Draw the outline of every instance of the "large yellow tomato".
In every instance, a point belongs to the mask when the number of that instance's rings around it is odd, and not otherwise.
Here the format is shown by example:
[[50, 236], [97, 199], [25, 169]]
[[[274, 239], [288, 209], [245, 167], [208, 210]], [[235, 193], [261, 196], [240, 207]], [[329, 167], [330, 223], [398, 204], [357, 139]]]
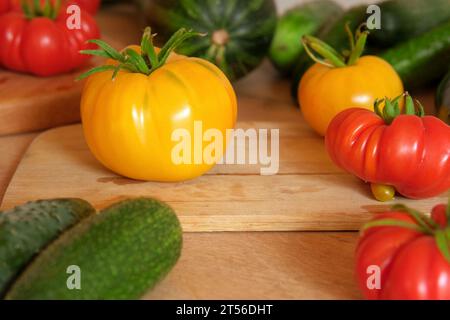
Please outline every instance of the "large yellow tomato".
[[[298, 90], [298, 99], [305, 121], [318, 133], [324, 137], [330, 121], [340, 112], [351, 107], [359, 107], [372, 110], [375, 99], [394, 98], [403, 94], [403, 85], [401, 79], [391, 65], [379, 57], [373, 56], [367, 56], [359, 57], [357, 53], [353, 58], [353, 62], [347, 64], [343, 61], [335, 60], [336, 64], [317, 62], [302, 76]], [[318, 41], [312, 37], [309, 37], [309, 41]]]
[[[88, 145], [93, 154], [104, 166], [121, 175], [135, 179], [157, 181], [181, 181], [201, 176], [215, 164], [206, 162], [174, 163], [173, 154], [174, 147], [180, 143], [172, 137], [176, 129], [184, 129], [192, 139], [188, 146], [193, 156], [199, 141], [203, 149], [209, 142], [194, 138], [202, 138], [201, 134], [209, 129], [217, 129], [226, 138], [226, 130], [234, 128], [237, 114], [237, 101], [232, 86], [224, 74], [215, 66], [205, 60], [172, 54], [160, 67], [148, 74], [121, 69], [112, 80], [113, 70], [107, 70], [92, 74], [87, 81], [82, 94], [81, 113], [84, 133]], [[200, 121], [202, 132], [194, 132], [195, 123]], [[215, 151], [223, 154], [226, 148], [225, 139], [222, 148]], [[119, 65], [117, 61], [109, 60], [108, 65]], [[135, 51], [141, 54], [140, 47], [130, 47]]]

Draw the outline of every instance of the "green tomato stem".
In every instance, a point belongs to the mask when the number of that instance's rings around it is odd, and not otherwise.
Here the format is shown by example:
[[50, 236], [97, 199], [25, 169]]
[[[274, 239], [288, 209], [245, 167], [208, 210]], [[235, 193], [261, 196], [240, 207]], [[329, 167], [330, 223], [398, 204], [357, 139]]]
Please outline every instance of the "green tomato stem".
[[315, 37], [306, 35], [302, 37], [302, 42], [305, 50], [312, 60], [316, 62], [331, 68], [336, 68], [350, 66], [354, 65], [362, 55], [366, 44], [369, 33], [367, 30], [361, 32], [361, 30], [366, 24], [362, 24], [358, 28], [354, 35], [350, 29], [350, 25], [348, 21], [345, 26], [345, 30], [349, 38], [350, 50], [345, 51], [344, 55], [340, 54], [333, 48], [326, 43]]
[[439, 226], [434, 220], [422, 213], [416, 210], [412, 209], [400, 204], [397, 204], [392, 207], [393, 210], [401, 211], [406, 213], [414, 219], [417, 223], [424, 231], [424, 233], [429, 234], [433, 234], [435, 229], [439, 228]]
[[[425, 114], [423, 105], [417, 100], [415, 106], [414, 101], [407, 91], [392, 100], [388, 98], [382, 99], [376, 99], [374, 103], [374, 109], [375, 113], [383, 119], [386, 124], [390, 125], [398, 115], [402, 114], [399, 104], [401, 98], [405, 98], [405, 104], [404, 115], [415, 115], [421, 117], [423, 117]], [[385, 106], [381, 111], [380, 105], [384, 102]]]
[[446, 231], [442, 230], [437, 230], [435, 233], [435, 238], [436, 244], [439, 250], [448, 263], [450, 263], [450, 241], [448, 237], [448, 233]]
[[31, 3], [25, 0], [21, 0], [21, 5], [22, 11], [27, 19], [31, 20], [37, 17], [45, 17], [54, 20], [57, 18], [61, 7], [61, 0], [56, 0], [53, 2], [49, 0], [45, 0], [44, 4], [42, 5], [40, 0], [35, 0]]
[[134, 50], [128, 48], [120, 52], [113, 48], [104, 41], [96, 39], [87, 41], [93, 43], [101, 48], [97, 50], [83, 50], [79, 53], [109, 58], [118, 62], [117, 66], [112, 66], [104, 68], [98, 67], [91, 70], [79, 76], [76, 80], [80, 80], [98, 72], [113, 71], [112, 79], [114, 79], [120, 70], [124, 70], [128, 72], [137, 73], [141, 73], [145, 75], [149, 75], [156, 70], [165, 64], [171, 53], [185, 41], [195, 36], [204, 36], [204, 34], [197, 33], [183, 28], [174, 33], [157, 55], [153, 42], [154, 35], [152, 35], [150, 27], [146, 27], [141, 40], [141, 52], [140, 54]]
[[369, 33], [368, 31], [363, 31], [357, 38], [356, 44], [355, 45], [351, 52], [350, 56], [347, 62], [347, 65], [351, 66], [352, 65], [357, 64], [356, 63], [363, 53], [367, 40]]
[[420, 226], [416, 224], [411, 223], [395, 219], [390, 219], [386, 218], [388, 219], [381, 219], [375, 220], [365, 223], [361, 229], [362, 232], [368, 229], [375, 227], [398, 227], [403, 228], [422, 233], [426, 233], [426, 231]]
[[[446, 228], [442, 228], [438, 223], [431, 218], [420, 212], [400, 204], [392, 206], [392, 210], [404, 212], [414, 219], [416, 223], [412, 223], [396, 219], [388, 218], [370, 221], [363, 226], [361, 230], [362, 232], [370, 228], [377, 227], [399, 227], [422, 233], [434, 237], [436, 245], [445, 259], [450, 263], [450, 223]], [[450, 196], [446, 212], [448, 218], [450, 210]]]
[[345, 25], [345, 30], [348, 36], [350, 47], [350, 51], [348, 52], [352, 52], [354, 50], [355, 46], [355, 40], [353, 32], [352, 32], [350, 24], [351, 24], [350, 21], [347, 21]]
[[[313, 60], [318, 63], [322, 64], [329, 67], [337, 67], [337, 68], [346, 66], [343, 55], [341, 55], [329, 45], [317, 38], [312, 36], [302, 36], [302, 42], [306, 52], [311, 58]], [[322, 58], [316, 57], [315, 53], [319, 54]]]

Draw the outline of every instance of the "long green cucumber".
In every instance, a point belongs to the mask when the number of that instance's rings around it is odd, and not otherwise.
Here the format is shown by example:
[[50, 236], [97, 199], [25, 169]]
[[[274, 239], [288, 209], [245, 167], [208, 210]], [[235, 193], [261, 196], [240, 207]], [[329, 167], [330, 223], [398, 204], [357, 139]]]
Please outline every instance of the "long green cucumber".
[[2, 295], [7, 287], [29, 261], [50, 242], [56, 238], [62, 232], [81, 220], [95, 213], [95, 209], [88, 203], [79, 199], [58, 199], [56, 200], [44, 200], [28, 203], [5, 212], [0, 213], [0, 295]]
[[[439, 25], [450, 21], [450, 6], [448, 0], [388, 0], [376, 4], [380, 7], [381, 30], [370, 30], [366, 54], [380, 54], [388, 47], [400, 45], [406, 41], [413, 40]], [[368, 17], [373, 13], [367, 13], [367, 5], [362, 5], [351, 8], [338, 19], [334, 23], [326, 24], [318, 34], [318, 37], [339, 51], [341, 51], [348, 48], [348, 39], [344, 27], [347, 21], [351, 23], [352, 30], [362, 23], [367, 21]], [[314, 62], [305, 54], [302, 54], [294, 70], [292, 78], [292, 95], [296, 97], [299, 82], [304, 73]], [[412, 57], [416, 54], [410, 51]]]
[[372, 33], [371, 37], [374, 44], [380, 47], [390, 47], [406, 40], [411, 39], [432, 29], [443, 23], [450, 21], [450, 4], [449, 0], [392, 0], [386, 1], [379, 4], [381, 15], [381, 29]]
[[450, 21], [430, 31], [390, 49], [380, 56], [390, 63], [399, 74], [404, 83], [405, 89], [409, 90], [426, 85], [440, 78], [449, 69], [450, 63]]
[[269, 57], [273, 64], [282, 74], [286, 74], [290, 73], [304, 50], [301, 41], [302, 35], [315, 35], [320, 29], [323, 24], [339, 16], [342, 12], [341, 7], [331, 0], [318, 0], [305, 3], [288, 10], [278, 21], [276, 30], [269, 52]]
[[169, 272], [179, 258], [182, 244], [182, 233], [179, 221], [171, 208], [156, 200], [141, 198], [121, 202], [106, 209], [94, 216], [85, 219], [65, 233], [45, 249], [28, 267], [13, 285], [5, 298], [10, 299], [133, 299], [139, 298]]

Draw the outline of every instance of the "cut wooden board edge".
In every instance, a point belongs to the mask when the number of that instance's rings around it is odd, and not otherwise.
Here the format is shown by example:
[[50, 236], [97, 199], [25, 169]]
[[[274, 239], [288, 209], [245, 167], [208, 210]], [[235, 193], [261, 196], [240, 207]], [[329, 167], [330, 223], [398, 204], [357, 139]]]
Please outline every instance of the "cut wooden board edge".
[[[83, 82], [75, 82], [76, 77], [94, 66], [102, 63], [105, 59], [95, 58], [91, 63], [80, 69], [54, 77], [41, 78], [22, 73], [17, 73], [6, 70], [0, 68], [0, 85], [6, 85], [10, 80], [16, 83], [10, 90], [14, 91], [24, 88], [25, 92], [20, 96], [4, 99], [0, 103], [1, 115], [0, 136], [32, 132], [80, 122], [80, 101]], [[109, 44], [118, 49], [122, 48], [131, 42], [137, 41], [140, 33], [140, 28], [133, 17], [133, 11], [129, 10], [123, 13], [114, 11], [113, 7], [100, 12], [96, 18], [101, 29], [102, 36]]]
[[[3, 112], [2, 120], [5, 124], [0, 127], [0, 136], [13, 135], [11, 134], [25, 133], [48, 129], [54, 127], [66, 125], [78, 122], [80, 118], [79, 96], [81, 89], [76, 89], [68, 91], [64, 94], [53, 94], [55, 95], [40, 98], [40, 104], [34, 101], [18, 100], [11, 101], [2, 104]], [[41, 116], [45, 113], [45, 117]], [[22, 119], [19, 121], [16, 119]]]
[[[42, 179], [43, 183], [33, 186], [32, 182], [40, 177], [35, 177], [28, 182], [29, 173], [25, 169], [30, 159], [37, 156], [42, 143], [60, 136], [71, 148], [70, 139], [65, 139], [64, 131], [82, 130], [77, 126], [52, 129], [43, 133], [34, 140], [18, 168], [5, 195], [2, 208], [8, 209], [32, 199], [63, 197], [81, 197], [92, 203], [97, 209], [101, 209], [125, 198], [143, 196], [151, 196], [169, 203], [179, 215], [184, 231], [189, 232], [240, 231], [351, 231], [358, 230], [363, 222], [368, 220], [374, 213], [386, 211], [394, 203], [382, 204], [372, 199], [366, 186], [358, 180], [346, 174], [312, 175], [290, 174], [262, 177], [272, 186], [267, 189], [261, 188], [261, 179], [256, 173], [243, 176], [236, 174], [210, 174], [185, 183], [172, 184], [135, 181], [117, 176], [98, 165], [93, 158], [88, 163], [89, 171], [74, 172], [67, 177], [62, 174], [62, 185], [49, 193], [46, 188], [50, 186]], [[445, 202], [445, 196], [418, 201], [400, 198], [396, 200], [428, 213], [434, 203]], [[320, 189], [336, 187], [333, 180], [341, 180], [340, 190], [353, 190], [345, 200], [339, 194], [333, 199], [327, 198], [328, 192]], [[213, 190], [210, 196], [216, 200], [213, 207], [198, 190], [203, 190], [206, 185]], [[81, 188], [72, 188], [77, 179], [86, 180], [86, 176], [97, 180], [85, 182]], [[239, 182], [242, 186], [250, 187], [256, 192], [241, 190], [237, 192], [233, 189]], [[87, 153], [86, 147], [77, 146], [74, 151], [78, 153]], [[247, 212], [245, 204], [252, 200], [252, 212]], [[361, 198], [366, 205], [354, 207], [351, 203], [361, 202]], [[315, 187], [317, 177], [321, 182], [321, 188]], [[236, 206], [242, 208], [242, 214], [236, 214]], [[96, 190], [95, 184], [101, 182], [101, 190]], [[321, 205], [311, 207], [311, 202]], [[17, 176], [22, 178], [17, 182]], [[337, 207], [342, 209], [333, 211]]]

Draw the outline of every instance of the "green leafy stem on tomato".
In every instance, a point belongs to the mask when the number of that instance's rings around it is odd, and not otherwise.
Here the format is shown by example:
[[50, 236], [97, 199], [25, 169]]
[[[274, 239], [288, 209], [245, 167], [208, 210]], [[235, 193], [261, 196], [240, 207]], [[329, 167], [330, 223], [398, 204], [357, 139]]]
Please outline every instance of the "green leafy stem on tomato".
[[45, 17], [54, 20], [57, 18], [61, 7], [61, 0], [56, 0], [53, 2], [49, 0], [45, 0], [43, 3], [39, 0], [34, 0], [32, 3], [27, 1], [21, 1], [21, 6], [26, 18], [31, 19], [38, 17]]
[[182, 28], [172, 35], [158, 54], [153, 44], [153, 39], [155, 35], [151, 33], [151, 28], [147, 27], [144, 32], [141, 42], [140, 50], [140, 54], [133, 49], [129, 47], [120, 52], [113, 48], [105, 42], [97, 39], [89, 40], [88, 42], [98, 45], [101, 49], [93, 50], [82, 50], [80, 53], [108, 58], [118, 62], [116, 65], [105, 65], [94, 68], [78, 77], [78, 81], [95, 73], [111, 70], [113, 71], [113, 80], [120, 70], [126, 70], [133, 73], [140, 73], [149, 75], [156, 70], [165, 64], [171, 53], [181, 44], [188, 39], [197, 36], [203, 36], [203, 34]]
[[[407, 91], [401, 95], [391, 100], [387, 98], [385, 99], [376, 99], [374, 106], [375, 113], [383, 119], [387, 125], [392, 123], [394, 119], [402, 113], [399, 103], [400, 99], [404, 98], [405, 102], [404, 115], [415, 115], [419, 117], [425, 116], [424, 106], [416, 99], [417, 109], [412, 98]], [[384, 108], [380, 110], [380, 106], [381, 102], [385, 104]]]
[[445, 259], [450, 263], [450, 195], [447, 206], [441, 205], [434, 208], [430, 217], [414, 209], [405, 206], [401, 204], [394, 205], [392, 208], [393, 211], [403, 212], [409, 215], [416, 223], [413, 223], [396, 219], [384, 218], [386, 219], [373, 220], [365, 224], [362, 229], [362, 232], [370, 228], [388, 226], [405, 228], [431, 236], [434, 236], [437, 246]]
[[[308, 35], [302, 36], [302, 42], [306, 52], [314, 61], [323, 65], [333, 68], [339, 68], [354, 65], [362, 55], [366, 44], [369, 31], [364, 29], [366, 24], [361, 24], [356, 30], [355, 34], [351, 31], [349, 22], [346, 22], [345, 29], [348, 35], [349, 39], [350, 48], [341, 54], [328, 44], [316, 37]], [[319, 54], [322, 58], [317, 57], [315, 53]]]
[[[390, 200], [395, 194], [394, 189], [404, 196], [413, 199], [420, 199], [436, 196], [449, 190], [450, 182], [450, 127], [438, 118], [425, 115], [423, 106], [418, 102], [414, 106], [414, 101], [407, 92], [393, 99], [386, 98], [375, 102], [374, 112], [360, 108], [353, 108], [342, 111], [333, 119], [328, 127], [325, 142], [328, 153], [335, 164], [365, 181], [371, 183], [372, 194], [380, 201]], [[384, 101], [384, 108], [379, 107]]]

